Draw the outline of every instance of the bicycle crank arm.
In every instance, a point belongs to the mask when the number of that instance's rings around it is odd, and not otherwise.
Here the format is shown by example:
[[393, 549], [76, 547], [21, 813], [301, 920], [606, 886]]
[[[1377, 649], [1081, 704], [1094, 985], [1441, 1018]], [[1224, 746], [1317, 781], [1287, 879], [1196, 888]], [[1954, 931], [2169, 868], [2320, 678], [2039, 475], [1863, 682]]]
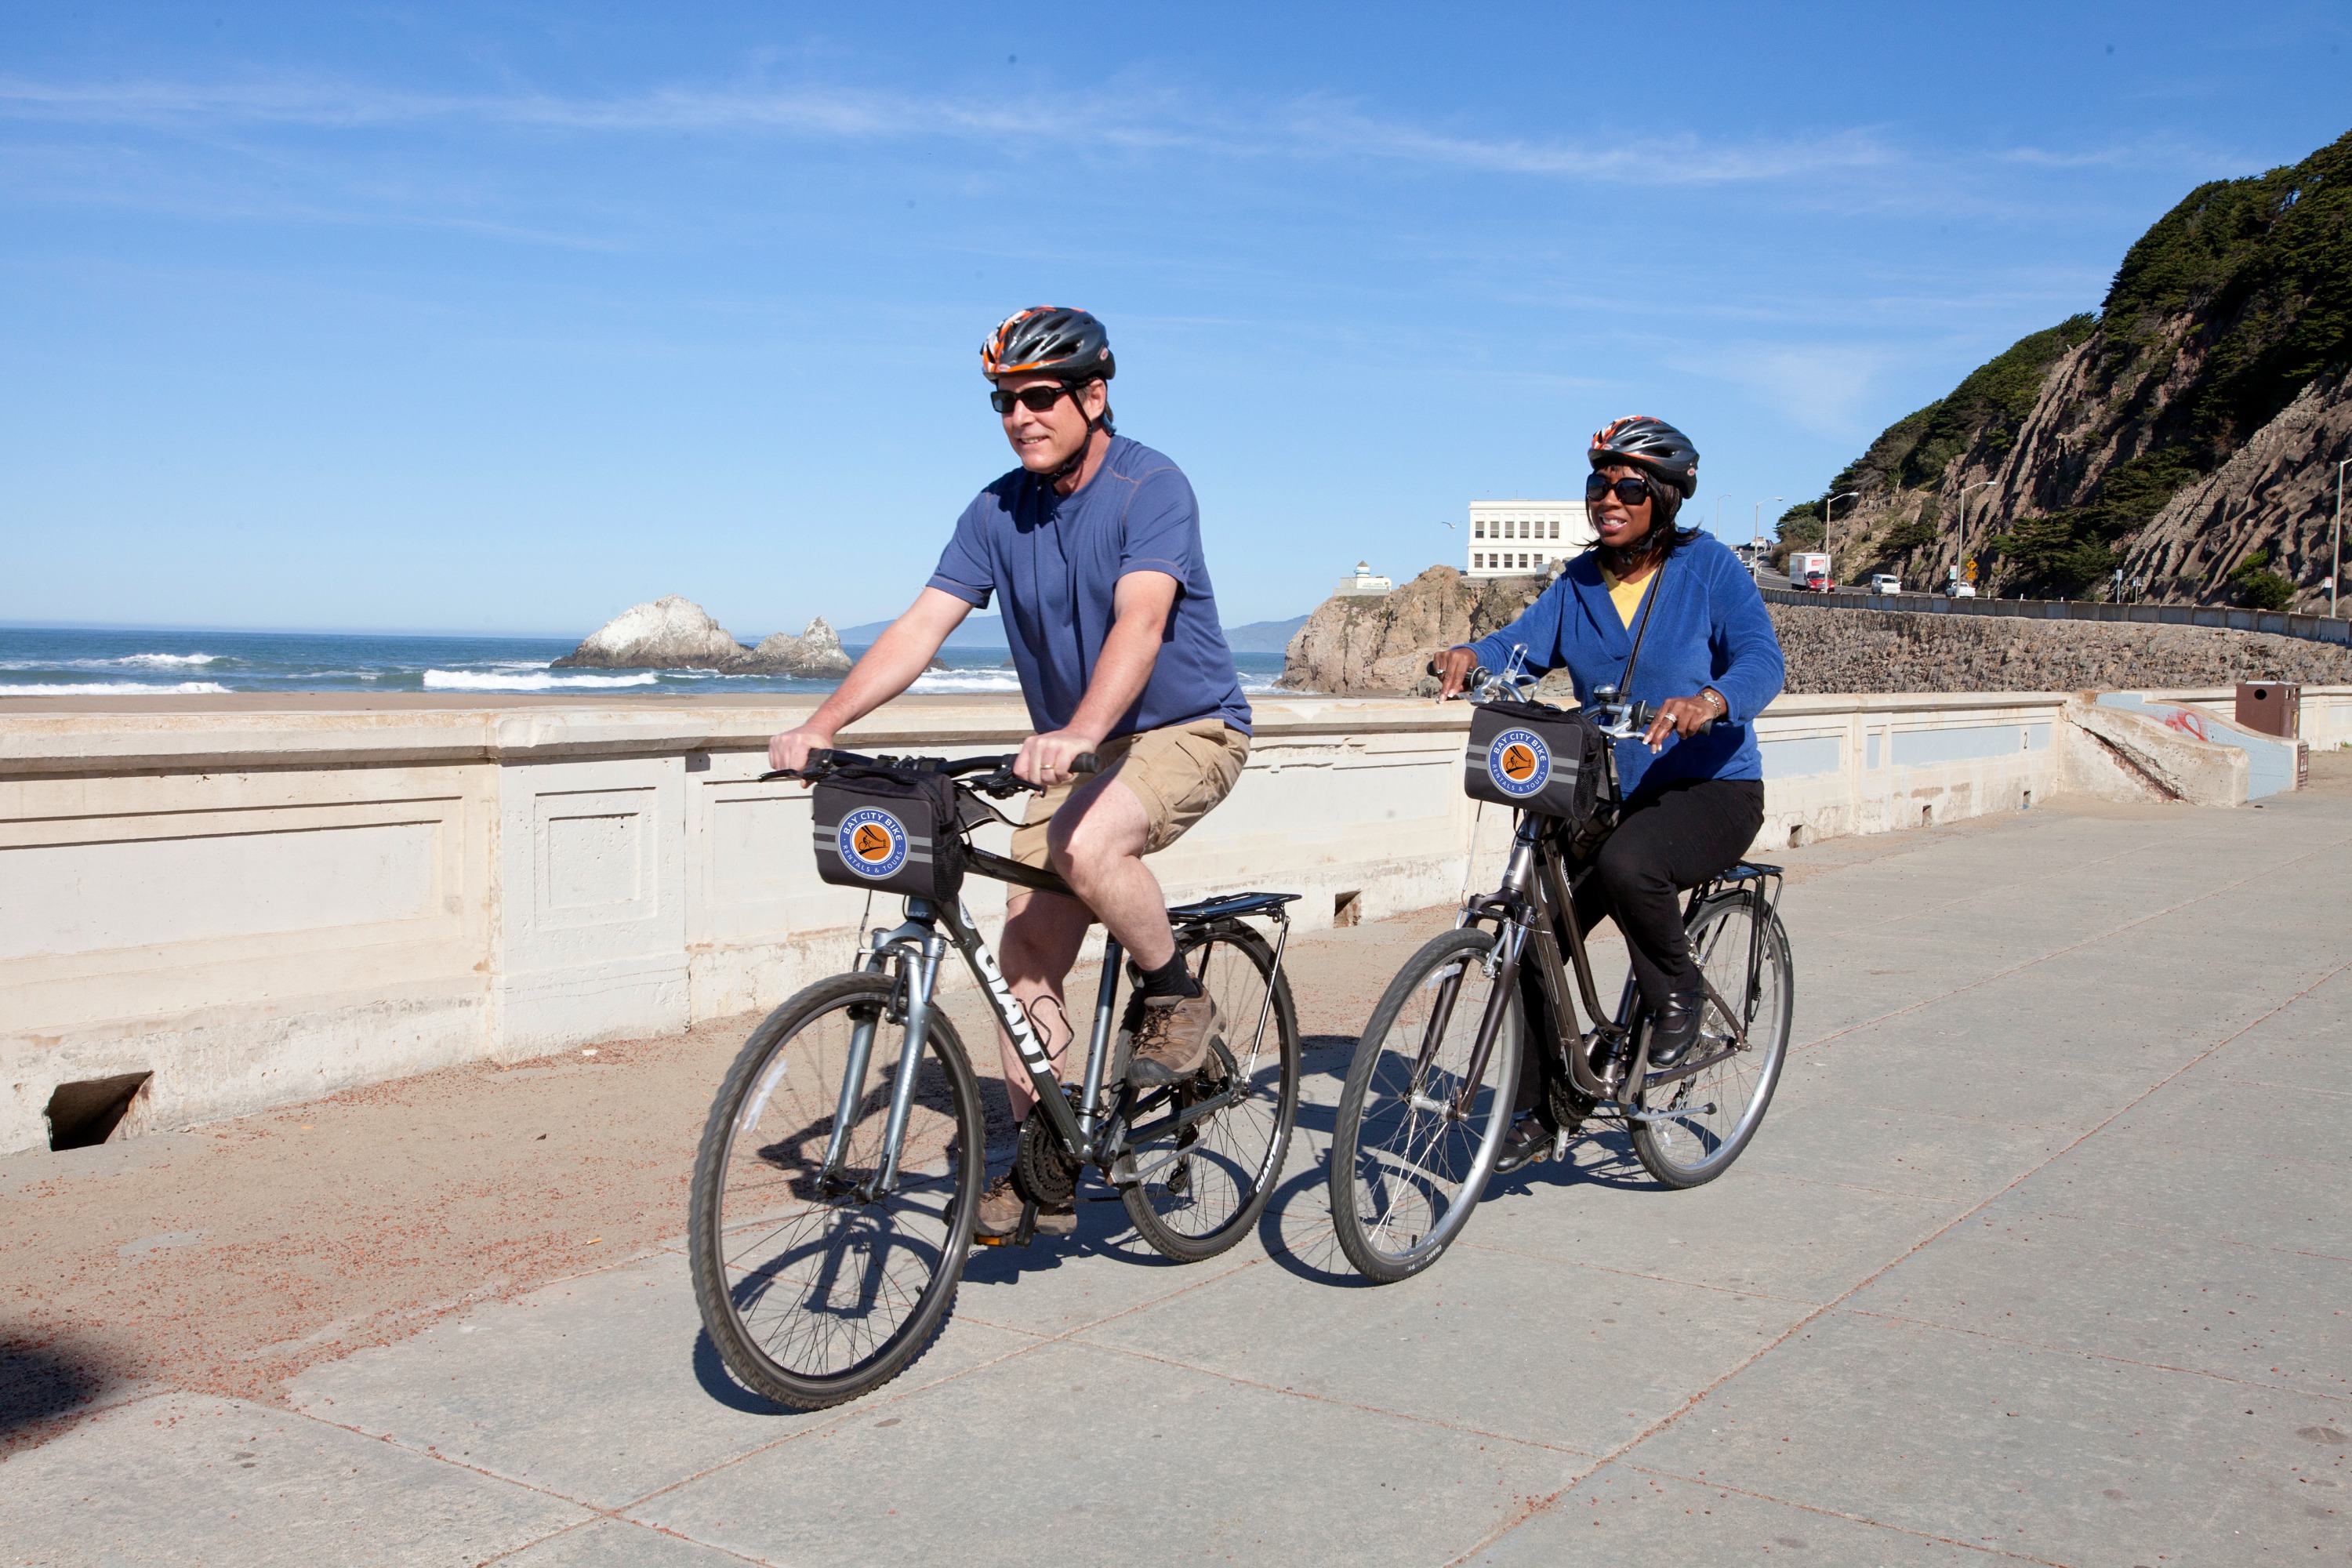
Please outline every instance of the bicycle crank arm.
[[1630, 1122], [1655, 1122], [1675, 1121], [1690, 1116], [1713, 1114], [1717, 1109], [1712, 1102], [1696, 1106], [1683, 1106], [1671, 1109], [1648, 1110], [1614, 1101], [1605, 1101], [1594, 1106], [1590, 1115], [1621, 1120]]
[[1644, 1087], [1654, 1088], [1687, 1079], [1734, 1056], [1746, 1047], [1737, 1042], [1722, 1049], [1672, 1068], [1644, 1074]]

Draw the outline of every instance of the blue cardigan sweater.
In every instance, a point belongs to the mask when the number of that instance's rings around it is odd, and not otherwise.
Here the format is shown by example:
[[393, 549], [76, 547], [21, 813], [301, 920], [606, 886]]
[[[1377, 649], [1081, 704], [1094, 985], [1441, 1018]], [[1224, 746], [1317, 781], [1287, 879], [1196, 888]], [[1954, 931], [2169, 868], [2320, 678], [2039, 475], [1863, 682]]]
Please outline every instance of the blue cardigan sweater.
[[[1782, 653], [1755, 582], [1730, 550], [1712, 535], [1704, 533], [1673, 552], [1653, 581], [1650, 622], [1628, 698], [1653, 705], [1714, 687], [1728, 703], [1728, 713], [1708, 731], [1687, 739], [1671, 738], [1654, 757], [1638, 738], [1617, 742], [1617, 765], [1623, 792], [1683, 779], [1761, 780], [1761, 761], [1751, 721], [1782, 688], [1786, 671]], [[1544, 593], [1513, 624], [1469, 646], [1488, 670], [1504, 670], [1515, 648], [1524, 646], [1526, 668], [1538, 675], [1566, 667], [1580, 701], [1590, 703], [1593, 688], [1621, 682], [1633, 638], [1611, 598], [1593, 550], [1573, 559]]]

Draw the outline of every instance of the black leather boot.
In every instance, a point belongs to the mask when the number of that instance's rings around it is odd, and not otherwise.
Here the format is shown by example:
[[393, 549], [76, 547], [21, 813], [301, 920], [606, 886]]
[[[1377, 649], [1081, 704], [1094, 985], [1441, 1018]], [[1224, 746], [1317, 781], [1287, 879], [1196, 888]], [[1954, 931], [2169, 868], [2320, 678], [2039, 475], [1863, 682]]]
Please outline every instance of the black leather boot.
[[1671, 994], [1654, 1019], [1647, 1056], [1648, 1070], [1661, 1071], [1672, 1068], [1680, 1062], [1698, 1038], [1705, 1007], [1704, 991], [1695, 986]]

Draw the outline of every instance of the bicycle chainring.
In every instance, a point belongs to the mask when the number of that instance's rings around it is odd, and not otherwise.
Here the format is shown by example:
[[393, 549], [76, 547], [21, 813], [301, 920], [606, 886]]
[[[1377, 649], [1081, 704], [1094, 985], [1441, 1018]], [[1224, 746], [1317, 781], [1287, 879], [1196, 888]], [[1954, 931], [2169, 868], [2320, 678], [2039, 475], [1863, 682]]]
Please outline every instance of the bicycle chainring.
[[1074, 1201], [1080, 1169], [1068, 1156], [1050, 1120], [1034, 1106], [1022, 1124], [1016, 1144], [1013, 1172], [1016, 1189], [1042, 1205], [1066, 1205]]

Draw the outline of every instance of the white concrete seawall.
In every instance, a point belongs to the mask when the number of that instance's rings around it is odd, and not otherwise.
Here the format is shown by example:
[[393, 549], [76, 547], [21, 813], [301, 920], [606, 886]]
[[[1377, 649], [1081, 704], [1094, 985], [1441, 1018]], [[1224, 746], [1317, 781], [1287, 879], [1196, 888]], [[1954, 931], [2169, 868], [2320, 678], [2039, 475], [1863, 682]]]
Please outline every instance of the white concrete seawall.
[[[60, 1085], [151, 1072], [136, 1125], [184, 1125], [458, 1062], [520, 1058], [765, 1007], [848, 961], [866, 899], [815, 879], [804, 787], [757, 782], [768, 734], [796, 721], [804, 704], [464, 705], [263, 710], [216, 705], [71, 712], [0, 706], [0, 1152], [47, 1146], [49, 1099]], [[1175, 897], [1255, 887], [1297, 891], [1307, 927], [1452, 901], [1462, 890], [1476, 815], [1458, 788], [1465, 708], [1417, 701], [1293, 698], [1260, 701], [1258, 742], [1234, 798], [1154, 864]], [[1782, 699], [1761, 721], [1769, 796], [1759, 856], [1806, 835], [1874, 832], [2020, 808], [2112, 766], [2083, 751], [2054, 693]], [[1001, 699], [903, 701], [843, 739], [861, 750], [1009, 750], [1027, 731], [1023, 709]], [[1497, 849], [1507, 818], [1488, 811], [1477, 834], [1483, 861]], [[997, 885], [976, 882], [967, 897], [983, 919], [1002, 910]], [[2352, 736], [2352, 690], [2328, 700]]]

